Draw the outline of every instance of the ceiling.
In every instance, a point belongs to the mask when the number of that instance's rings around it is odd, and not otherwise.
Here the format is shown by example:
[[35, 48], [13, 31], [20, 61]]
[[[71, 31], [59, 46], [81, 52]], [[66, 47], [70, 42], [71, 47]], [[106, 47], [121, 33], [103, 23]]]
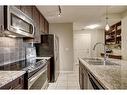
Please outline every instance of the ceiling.
[[[104, 28], [105, 24], [106, 7], [107, 6], [60, 6], [62, 12], [60, 17], [58, 17], [59, 10], [58, 6], [37, 6], [37, 7], [39, 10], [46, 18], [49, 22], [50, 23], [73, 23], [74, 29], [75, 30], [81, 30], [86, 26], [93, 24], [98, 24], [101, 26], [99, 27], [100, 29]], [[121, 14], [127, 10], [127, 6], [108, 6], [108, 13], [109, 19], [109, 23], [112, 24], [120, 20], [121, 18]]]

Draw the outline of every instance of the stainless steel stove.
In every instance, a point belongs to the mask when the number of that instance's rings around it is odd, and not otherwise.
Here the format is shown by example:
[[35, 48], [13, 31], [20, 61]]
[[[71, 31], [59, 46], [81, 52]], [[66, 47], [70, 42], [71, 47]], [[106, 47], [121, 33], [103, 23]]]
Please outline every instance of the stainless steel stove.
[[10, 70], [8, 71], [22, 70], [26, 71], [25, 78], [25, 88], [28, 89], [44, 89], [48, 86], [47, 71], [47, 66], [48, 60], [44, 59], [45, 58], [40, 58], [36, 57], [36, 51], [34, 47], [30, 48], [27, 48], [26, 51], [26, 59], [24, 60], [17, 61], [9, 64], [5, 64], [0, 66], [0, 70]]
[[31, 64], [27, 67], [22, 70], [26, 70], [28, 75], [27, 74], [28, 78], [28, 89], [43, 89], [47, 88], [48, 84], [47, 73], [47, 60], [42, 58], [38, 59], [36, 56], [36, 51], [35, 47], [31, 47], [33, 48], [27, 48], [26, 51], [26, 58], [28, 63], [33, 63]]
[[37, 59], [35, 59], [40, 61], [38, 61], [34, 64], [31, 65], [26, 68], [23, 69], [26, 70], [28, 75], [28, 89], [46, 89], [48, 85], [47, 72], [47, 61], [45, 60]]

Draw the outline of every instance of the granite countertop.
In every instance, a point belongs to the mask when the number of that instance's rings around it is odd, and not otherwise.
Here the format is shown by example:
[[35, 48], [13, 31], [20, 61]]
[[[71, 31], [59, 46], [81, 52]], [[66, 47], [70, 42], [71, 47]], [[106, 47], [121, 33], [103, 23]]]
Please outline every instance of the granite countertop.
[[26, 73], [24, 72], [26, 71], [0, 71], [0, 87], [1, 87], [12, 81], [21, 76]]
[[84, 65], [88, 70], [98, 81], [104, 88], [109, 89], [127, 89], [127, 61], [120, 60], [116, 59], [107, 59], [110, 61], [119, 64], [117, 65], [93, 65], [87, 64], [89, 63], [84, 60], [86, 59], [80, 58], [79, 59]]
[[36, 59], [43, 59], [46, 60], [44, 59], [48, 60], [52, 57], [36, 57]]

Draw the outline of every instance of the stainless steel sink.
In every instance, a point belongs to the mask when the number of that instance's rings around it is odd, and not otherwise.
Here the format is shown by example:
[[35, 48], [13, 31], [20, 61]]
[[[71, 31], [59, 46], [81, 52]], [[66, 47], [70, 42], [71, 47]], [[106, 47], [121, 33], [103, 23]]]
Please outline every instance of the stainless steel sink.
[[96, 58], [84, 58], [84, 60], [96, 61], [102, 61], [102, 59]]
[[100, 61], [96, 62], [98, 61], [88, 61], [88, 64], [93, 65], [118, 65], [120, 65], [113, 62], [107, 62], [104, 64], [104, 62], [103, 61], [99, 62]]
[[119, 65], [119, 64], [112, 62], [108, 61], [104, 64], [104, 61], [102, 59], [96, 58], [87, 58], [83, 59], [87, 62], [88, 62], [89, 65]]

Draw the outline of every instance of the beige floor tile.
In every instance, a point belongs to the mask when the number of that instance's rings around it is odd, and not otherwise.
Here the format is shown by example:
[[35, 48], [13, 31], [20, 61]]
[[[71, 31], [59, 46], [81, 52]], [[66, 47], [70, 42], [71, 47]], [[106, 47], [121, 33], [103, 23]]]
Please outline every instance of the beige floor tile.
[[79, 86], [78, 82], [68, 82], [68, 86]]
[[57, 86], [68, 86], [67, 82], [63, 83], [58, 83]]
[[57, 83], [49, 83], [49, 88], [55, 88], [57, 85]]
[[58, 78], [56, 82], [54, 83], [50, 83], [49, 87], [47, 88], [50, 90], [54, 89], [53, 90], [55, 89], [56, 90], [68, 90], [66, 89], [73, 90], [79, 90], [80, 89], [79, 86], [79, 71], [78, 73], [79, 68], [77, 64], [74, 68], [74, 71], [72, 72], [68, 72], [60, 73]]
[[77, 86], [68, 86], [68, 88], [66, 89], [71, 90], [79, 90], [81, 89]]
[[66, 86], [58, 86], [57, 85], [56, 90], [67, 90], [69, 88]]
[[48, 90], [55, 90], [57, 88], [55, 87], [48, 87], [47, 91]]
[[58, 82], [63, 82], [67, 81], [67, 78], [61, 78], [56, 81]]
[[68, 82], [77, 82], [78, 81], [77, 78], [68, 78]]

